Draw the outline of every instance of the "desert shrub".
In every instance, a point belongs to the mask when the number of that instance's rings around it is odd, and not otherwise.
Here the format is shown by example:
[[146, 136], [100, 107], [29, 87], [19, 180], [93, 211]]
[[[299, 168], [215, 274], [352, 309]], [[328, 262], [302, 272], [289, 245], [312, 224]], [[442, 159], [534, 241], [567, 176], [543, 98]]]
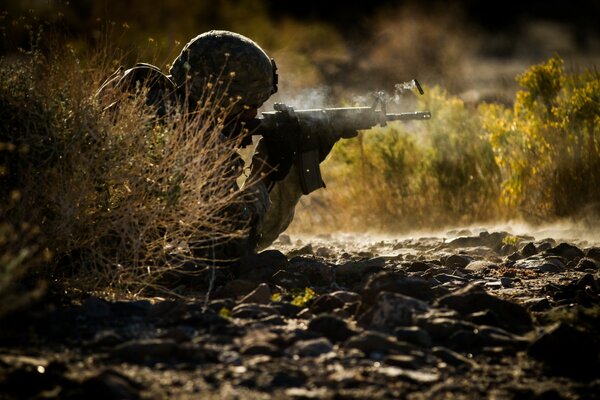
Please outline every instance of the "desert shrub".
[[[120, 94], [120, 106], [117, 112], [103, 112], [95, 93], [103, 78], [111, 73], [105, 66], [112, 63], [90, 54], [80, 58], [65, 46], [57, 45], [52, 52], [33, 51], [16, 58], [1, 60], [0, 77], [0, 183], [3, 189], [0, 195], [0, 245], [2, 265], [0, 292], [24, 273], [47, 280], [66, 280], [74, 287], [86, 290], [109, 288], [134, 292], [157, 282], [161, 276], [175, 269], [189, 268], [189, 259], [200, 269], [203, 254], [207, 265], [212, 262], [211, 248], [230, 241], [245, 234], [245, 222], [224, 214], [245, 203], [239, 192], [231, 189], [232, 158], [236, 157], [235, 144], [221, 139], [219, 125], [227, 110], [204, 109], [192, 114], [175, 112], [157, 121], [153, 109], [144, 105], [143, 95], [132, 98]], [[29, 233], [21, 240], [14, 239], [21, 230]], [[194, 252], [188, 247], [189, 242], [197, 247]]]
[[494, 149], [496, 159], [503, 172], [502, 201], [507, 207], [517, 209], [521, 215], [533, 220], [539, 220], [556, 217], [581, 217], [584, 210], [591, 208], [598, 210], [600, 195], [600, 142], [598, 131], [600, 120], [600, 74], [595, 70], [566, 73], [561, 57], [555, 56], [546, 62], [532, 67], [517, 78], [521, 88], [518, 92], [512, 109], [499, 105], [487, 105], [481, 107], [484, 123]]
[[[439, 227], [445, 224], [464, 223], [489, 220], [497, 216], [499, 211], [497, 203], [500, 175], [490, 144], [484, 136], [480, 118], [459, 99], [449, 95], [440, 88], [433, 88], [420, 100], [419, 109], [430, 109], [434, 117], [430, 120], [404, 124], [392, 123], [385, 127], [376, 127], [359, 134], [358, 138], [339, 142], [322, 169], [329, 189], [317, 192], [304, 202], [303, 207], [307, 208], [307, 216], [300, 210], [300, 218], [321, 219], [333, 225], [348, 228], [359, 225], [394, 230]], [[331, 212], [317, 213], [325, 207], [330, 208]]]

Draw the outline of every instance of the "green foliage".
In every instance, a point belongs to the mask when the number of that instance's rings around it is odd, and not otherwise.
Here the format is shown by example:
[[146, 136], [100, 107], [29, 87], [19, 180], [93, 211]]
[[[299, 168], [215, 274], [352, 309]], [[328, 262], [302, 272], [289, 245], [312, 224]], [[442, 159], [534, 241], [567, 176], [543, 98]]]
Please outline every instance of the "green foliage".
[[[559, 56], [533, 66], [517, 78], [522, 89], [517, 93], [513, 108], [498, 104], [481, 104], [477, 107], [467, 107], [464, 102], [437, 87], [427, 90], [417, 108], [431, 110], [432, 120], [372, 129], [359, 134], [359, 138], [338, 143], [323, 168], [328, 190], [315, 193], [303, 206], [308, 208], [308, 216], [300, 209], [299, 216], [307, 221], [303, 226], [330, 224], [333, 228], [352, 229], [357, 226], [388, 229], [440, 228], [446, 225], [477, 223], [504, 218], [524, 218], [532, 222], [548, 221], [554, 218], [570, 217], [591, 223], [590, 216], [598, 216], [600, 209], [600, 75], [596, 70], [567, 73]], [[327, 214], [325, 208], [336, 211]]]
[[561, 217], [578, 217], [583, 209], [590, 206], [597, 208], [600, 197], [600, 140], [597, 127], [600, 123], [600, 73], [588, 70], [580, 73], [567, 73], [560, 58], [556, 56], [545, 63], [534, 66], [517, 78], [521, 88], [517, 95], [513, 110], [497, 105], [481, 106], [484, 123], [498, 163], [503, 172], [502, 201], [511, 208], [515, 207], [527, 217], [538, 219], [556, 216]]
[[291, 304], [300, 307], [305, 307], [310, 301], [316, 297], [316, 293], [312, 288], [307, 287], [302, 290], [291, 291], [291, 294], [293, 297]]
[[337, 223], [347, 220], [353, 226], [358, 220], [365, 221], [371, 226], [387, 229], [397, 229], [421, 227], [438, 227], [445, 224], [492, 218], [498, 212], [496, 202], [500, 176], [490, 144], [482, 134], [481, 120], [460, 99], [451, 96], [439, 88], [432, 88], [422, 99], [419, 109], [430, 109], [434, 118], [430, 121], [422, 121], [407, 125], [391, 123], [386, 127], [376, 127], [360, 134], [357, 139], [342, 141], [336, 145], [331, 157], [323, 167], [329, 189], [327, 194], [322, 194], [335, 210], [348, 210], [350, 215], [343, 215]]

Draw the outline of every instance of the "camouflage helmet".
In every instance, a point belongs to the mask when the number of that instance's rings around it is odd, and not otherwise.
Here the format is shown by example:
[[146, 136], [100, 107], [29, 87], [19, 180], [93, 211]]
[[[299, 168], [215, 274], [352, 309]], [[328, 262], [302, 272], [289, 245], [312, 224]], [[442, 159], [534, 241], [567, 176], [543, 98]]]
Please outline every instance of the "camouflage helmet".
[[[216, 93], [217, 97], [226, 92], [225, 98], [229, 100], [230, 104], [220, 104], [224, 106], [233, 105], [231, 113], [236, 114], [244, 109], [244, 106], [259, 107], [277, 90], [277, 77], [275, 64], [259, 46], [249, 38], [233, 32], [213, 30], [199, 35], [187, 43], [172, 65], [170, 72], [172, 79], [181, 90], [185, 90], [189, 99], [196, 102], [206, 99], [208, 86], [214, 89], [222, 88], [223, 92]], [[222, 85], [215, 88], [215, 84]]]

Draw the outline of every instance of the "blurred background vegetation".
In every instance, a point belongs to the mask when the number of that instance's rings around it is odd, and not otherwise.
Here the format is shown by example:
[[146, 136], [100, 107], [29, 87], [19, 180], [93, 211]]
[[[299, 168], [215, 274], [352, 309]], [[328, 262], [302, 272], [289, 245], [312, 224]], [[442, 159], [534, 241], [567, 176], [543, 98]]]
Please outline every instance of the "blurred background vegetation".
[[[140, 61], [151, 62], [166, 71], [187, 41], [208, 29], [229, 29], [253, 38], [278, 62], [281, 90], [263, 107], [268, 110], [274, 102], [285, 102], [296, 107], [371, 105], [370, 94], [377, 90], [393, 91], [394, 84], [416, 78], [425, 85], [425, 96], [410, 95], [387, 108], [389, 112], [431, 109], [432, 121], [395, 124], [362, 132], [357, 139], [339, 142], [322, 167], [327, 187], [303, 199], [291, 230], [324, 232], [361, 226], [376, 230], [401, 231], [521, 219], [539, 223], [569, 218], [593, 225], [598, 221], [600, 192], [600, 87], [597, 66], [600, 60], [599, 1], [572, 0], [566, 8], [561, 1], [377, 1], [339, 4], [312, 0], [293, 2], [251, 0], [179, 1], [55, 0], [0, 1], [0, 55], [2, 64], [0, 93], [5, 104], [21, 104], [25, 111], [3, 109], [5, 126], [11, 129], [10, 138], [30, 133], [43, 153], [44, 137], [54, 138], [48, 149], [71, 145], [76, 132], [93, 132], [98, 126], [91, 98], [103, 78], [121, 65], [128, 67]], [[27, 215], [20, 193], [3, 186], [0, 228], [0, 293], [29, 266], [47, 265], [62, 256], [45, 248], [43, 237], [49, 233], [30, 221], [18, 221], [16, 215]], [[49, 209], [58, 227], [70, 225], [63, 219], [76, 218], [81, 192], [64, 190], [61, 209]], [[0, 140], [0, 178], [14, 171], [13, 160], [23, 160], [28, 148]], [[97, 165], [89, 173], [100, 174], [108, 167]], [[73, 233], [52, 241], [70, 243]], [[66, 185], [60, 175], [55, 175], [57, 188]], [[61, 161], [65, 171], [76, 171], [76, 167]], [[53, 182], [45, 182], [45, 191]]]

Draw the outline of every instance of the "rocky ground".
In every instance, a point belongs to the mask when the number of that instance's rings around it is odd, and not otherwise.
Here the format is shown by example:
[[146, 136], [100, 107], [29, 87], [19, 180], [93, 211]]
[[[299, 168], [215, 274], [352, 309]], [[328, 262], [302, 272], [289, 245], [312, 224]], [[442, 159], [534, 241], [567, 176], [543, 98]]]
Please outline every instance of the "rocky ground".
[[248, 258], [235, 268], [215, 270], [215, 288], [207, 305], [196, 291], [207, 283], [211, 269], [180, 281], [179, 292], [188, 296], [177, 299], [152, 298], [134, 301], [108, 301], [95, 297], [62, 301], [47, 299], [32, 310], [0, 322], [0, 398], [205, 399], [480, 399], [600, 399], [599, 339], [600, 323], [600, 248], [597, 243], [512, 235], [499, 231], [453, 231], [441, 236], [397, 239], [358, 240], [354, 237], [325, 237], [303, 240], [283, 235], [272, 249]]

